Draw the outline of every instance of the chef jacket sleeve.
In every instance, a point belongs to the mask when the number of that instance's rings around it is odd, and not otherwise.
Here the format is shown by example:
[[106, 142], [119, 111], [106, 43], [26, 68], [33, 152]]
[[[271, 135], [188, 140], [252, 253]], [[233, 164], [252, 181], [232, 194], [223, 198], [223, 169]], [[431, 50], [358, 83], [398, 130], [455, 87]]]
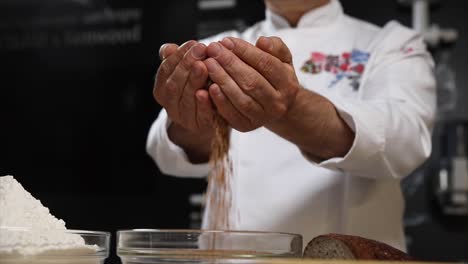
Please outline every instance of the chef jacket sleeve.
[[194, 164], [190, 162], [184, 150], [172, 142], [168, 137], [167, 130], [171, 122], [165, 110], [163, 108], [160, 112], [158, 117], [151, 127], [148, 137], [146, 146], [147, 152], [153, 159], [163, 173], [170, 175], [182, 177], [189, 177], [200, 178], [208, 175], [210, 168], [208, 163], [198, 164]]
[[390, 178], [399, 179], [409, 174], [424, 162], [429, 156], [431, 152], [431, 133], [435, 117], [436, 102], [435, 79], [433, 73], [433, 61], [420, 37], [408, 29], [403, 29], [399, 28], [394, 28], [376, 49], [381, 51], [374, 58], [373, 63], [361, 85], [358, 98], [351, 100], [332, 95], [328, 96], [336, 108], [339, 114], [355, 133], [355, 139], [348, 153], [343, 157], [337, 157], [326, 160], [318, 164], [322, 167], [342, 171], [352, 175], [370, 178]]

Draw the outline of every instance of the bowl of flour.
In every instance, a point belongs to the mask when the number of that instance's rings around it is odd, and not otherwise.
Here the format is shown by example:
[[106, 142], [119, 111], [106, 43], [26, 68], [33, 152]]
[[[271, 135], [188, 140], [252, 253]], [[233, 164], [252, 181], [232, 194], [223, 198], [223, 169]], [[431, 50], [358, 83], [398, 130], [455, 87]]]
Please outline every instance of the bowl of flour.
[[12, 176], [2, 176], [0, 180], [0, 259], [2, 264], [39, 264], [46, 263], [51, 264], [55, 263], [66, 264], [101, 264], [108, 257], [110, 234], [106, 232], [75, 230], [67, 229], [64, 221], [57, 218], [50, 213], [49, 209], [36, 199]]

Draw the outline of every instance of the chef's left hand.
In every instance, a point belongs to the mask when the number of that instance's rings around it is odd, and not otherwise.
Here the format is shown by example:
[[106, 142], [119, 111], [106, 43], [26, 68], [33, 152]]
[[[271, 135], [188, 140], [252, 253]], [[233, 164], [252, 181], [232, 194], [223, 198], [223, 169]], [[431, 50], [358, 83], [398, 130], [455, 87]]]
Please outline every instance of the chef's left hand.
[[261, 37], [254, 46], [240, 39], [231, 37], [223, 39], [220, 43], [211, 43], [206, 50], [209, 58], [205, 60], [210, 79], [214, 82], [209, 86], [209, 92], [218, 112], [233, 128], [243, 132], [250, 131], [281, 119], [286, 115], [293, 104], [300, 86], [297, 79], [292, 63], [292, 57], [288, 48], [279, 37]]

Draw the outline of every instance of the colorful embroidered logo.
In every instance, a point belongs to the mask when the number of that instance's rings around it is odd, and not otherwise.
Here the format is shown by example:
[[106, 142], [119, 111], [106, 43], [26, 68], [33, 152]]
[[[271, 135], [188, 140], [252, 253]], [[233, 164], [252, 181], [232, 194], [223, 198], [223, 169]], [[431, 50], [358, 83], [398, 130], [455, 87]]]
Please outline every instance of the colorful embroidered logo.
[[352, 52], [346, 52], [341, 54], [341, 56], [337, 55], [326, 55], [320, 52], [311, 52], [311, 58], [305, 62], [301, 69], [304, 72], [314, 74], [318, 74], [325, 71], [335, 75], [335, 79], [327, 86], [330, 88], [336, 85], [340, 81], [346, 77], [349, 81], [354, 90], [358, 90], [359, 86], [359, 82], [365, 68], [365, 65], [369, 59], [370, 53], [357, 50], [352, 50]]

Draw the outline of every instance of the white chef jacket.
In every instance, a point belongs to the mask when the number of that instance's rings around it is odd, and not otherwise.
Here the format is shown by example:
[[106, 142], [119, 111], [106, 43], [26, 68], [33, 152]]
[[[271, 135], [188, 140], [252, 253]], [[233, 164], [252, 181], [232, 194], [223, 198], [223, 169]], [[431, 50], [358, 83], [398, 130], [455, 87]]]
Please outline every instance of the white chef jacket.
[[[302, 234], [305, 244], [317, 235], [333, 232], [357, 235], [382, 241], [405, 251], [404, 234], [402, 224], [404, 204], [399, 181], [427, 159], [431, 151], [431, 133], [435, 112], [435, 83], [433, 75], [433, 62], [420, 36], [396, 22], [390, 22], [382, 28], [345, 15], [339, 2], [332, 0], [329, 4], [306, 13], [300, 20], [296, 28], [292, 28], [285, 19], [270, 11], [266, 10], [266, 19], [241, 32], [232, 31], [223, 33], [203, 41], [207, 43], [219, 40], [226, 36], [234, 36], [253, 43], [261, 36], [279, 36], [292, 52], [294, 65], [299, 81], [302, 86], [326, 97], [333, 103], [339, 114], [356, 134], [352, 147], [344, 157], [337, 157], [317, 163], [311, 160], [293, 144], [263, 127], [246, 133], [232, 131], [230, 154], [234, 164], [234, 197], [239, 217], [236, 229], [243, 230], [279, 231]], [[205, 177], [209, 171], [209, 164], [191, 164], [183, 150], [168, 139], [167, 128], [170, 123], [166, 112], [162, 110], [150, 131], [147, 144], [147, 150], [163, 173], [183, 177]], [[209, 218], [209, 210], [204, 219], [205, 227]]]

